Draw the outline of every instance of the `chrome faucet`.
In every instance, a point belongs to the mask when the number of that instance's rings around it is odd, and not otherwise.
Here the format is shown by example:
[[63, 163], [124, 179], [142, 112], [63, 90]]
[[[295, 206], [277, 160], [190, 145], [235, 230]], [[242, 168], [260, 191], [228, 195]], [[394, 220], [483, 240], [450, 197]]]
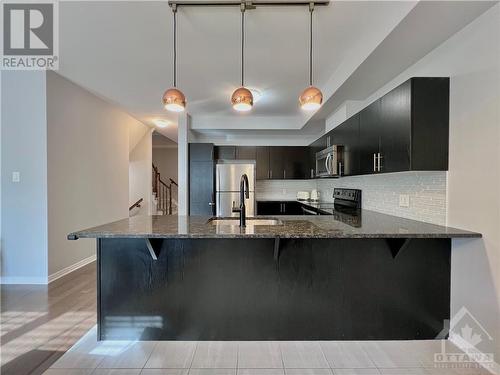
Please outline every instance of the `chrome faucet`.
[[232, 208], [232, 212], [239, 212], [240, 216], [240, 227], [245, 227], [246, 225], [246, 212], [245, 199], [249, 199], [249, 185], [248, 178], [246, 174], [241, 175], [240, 184], [240, 207], [238, 208], [234, 207]]

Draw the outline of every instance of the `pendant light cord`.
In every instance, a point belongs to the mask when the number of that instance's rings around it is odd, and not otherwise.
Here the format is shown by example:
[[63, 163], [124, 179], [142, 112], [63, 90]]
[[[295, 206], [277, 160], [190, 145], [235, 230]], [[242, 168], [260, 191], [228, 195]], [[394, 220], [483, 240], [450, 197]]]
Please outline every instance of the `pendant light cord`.
[[310, 15], [310, 41], [309, 66], [309, 82], [311, 87], [313, 84], [313, 17], [314, 3], [310, 3], [309, 7]]
[[172, 9], [173, 13], [173, 87], [176, 87], [176, 61], [177, 57], [176, 44], [176, 18], [177, 10], [176, 5], [173, 5]]
[[245, 33], [245, 5], [243, 2], [241, 5], [241, 38], [242, 36], [241, 45], [241, 86], [244, 87], [244, 53]]

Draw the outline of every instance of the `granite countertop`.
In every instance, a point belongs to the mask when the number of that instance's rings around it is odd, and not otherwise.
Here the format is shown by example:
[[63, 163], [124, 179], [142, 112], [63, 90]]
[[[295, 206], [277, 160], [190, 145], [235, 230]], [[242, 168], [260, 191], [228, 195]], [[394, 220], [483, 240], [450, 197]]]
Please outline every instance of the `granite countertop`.
[[89, 238], [274, 238], [278, 237], [283, 238], [460, 238], [479, 238], [482, 234], [473, 232], [406, 219], [366, 210], [362, 210], [355, 226], [334, 216], [272, 216], [281, 221], [282, 225], [266, 226], [268, 225], [248, 226], [244, 228], [227, 225], [211, 225], [209, 216], [136, 216], [100, 226], [68, 234], [68, 239]]

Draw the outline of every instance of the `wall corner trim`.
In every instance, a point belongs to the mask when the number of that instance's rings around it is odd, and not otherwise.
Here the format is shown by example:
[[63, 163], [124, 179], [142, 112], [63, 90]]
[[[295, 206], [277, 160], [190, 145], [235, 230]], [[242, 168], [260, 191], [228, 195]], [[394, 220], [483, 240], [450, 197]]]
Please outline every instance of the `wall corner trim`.
[[95, 261], [96, 261], [96, 256], [95, 254], [60, 270], [48, 276], [48, 284], [82, 267]]

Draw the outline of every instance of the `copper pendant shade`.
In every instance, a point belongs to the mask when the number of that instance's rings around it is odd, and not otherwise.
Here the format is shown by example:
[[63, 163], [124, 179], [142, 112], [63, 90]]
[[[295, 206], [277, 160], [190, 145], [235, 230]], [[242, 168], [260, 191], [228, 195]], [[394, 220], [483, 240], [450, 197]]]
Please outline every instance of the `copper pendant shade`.
[[184, 94], [180, 90], [176, 88], [176, 56], [177, 58], [176, 49], [176, 17], [177, 9], [176, 4], [172, 5], [173, 19], [174, 32], [173, 33], [173, 78], [173, 87], [165, 91], [162, 98], [162, 102], [166, 110], [173, 112], [181, 112], [185, 110], [186, 104], [186, 99]]
[[176, 88], [169, 88], [164, 94], [162, 100], [164, 106], [166, 110], [174, 112], [180, 112], [184, 111], [186, 104], [186, 100], [184, 95], [181, 91]]
[[253, 96], [250, 90], [244, 87], [239, 87], [241, 88], [236, 89], [232, 95], [231, 100], [232, 105], [235, 110], [240, 111], [248, 111], [252, 109], [253, 103]]
[[323, 100], [323, 96], [321, 91], [317, 87], [311, 86], [304, 90], [299, 98], [299, 102], [302, 109], [307, 110], [317, 110], [321, 105]]
[[309, 7], [310, 15], [310, 38], [309, 61], [309, 86], [302, 93], [299, 98], [300, 107], [304, 110], [309, 111], [316, 110], [320, 108], [323, 100], [323, 96], [321, 91], [317, 87], [313, 86], [313, 19], [314, 3], [310, 3]]

